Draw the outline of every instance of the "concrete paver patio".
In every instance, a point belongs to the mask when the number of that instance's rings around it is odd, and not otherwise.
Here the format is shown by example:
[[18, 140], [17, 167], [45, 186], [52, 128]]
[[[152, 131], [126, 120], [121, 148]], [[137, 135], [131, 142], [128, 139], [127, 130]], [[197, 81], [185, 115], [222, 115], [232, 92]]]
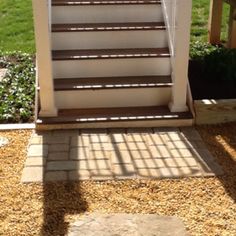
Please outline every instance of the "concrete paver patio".
[[197, 131], [190, 126], [185, 128], [121, 129], [79, 130], [65, 130], [47, 131], [38, 133], [34, 132], [30, 140], [28, 148], [28, 155], [22, 175], [22, 182], [60, 181], [92, 180], [105, 180], [135, 178], [175, 178], [196, 176], [199, 177], [219, 175], [223, 173], [221, 168], [207, 149]]

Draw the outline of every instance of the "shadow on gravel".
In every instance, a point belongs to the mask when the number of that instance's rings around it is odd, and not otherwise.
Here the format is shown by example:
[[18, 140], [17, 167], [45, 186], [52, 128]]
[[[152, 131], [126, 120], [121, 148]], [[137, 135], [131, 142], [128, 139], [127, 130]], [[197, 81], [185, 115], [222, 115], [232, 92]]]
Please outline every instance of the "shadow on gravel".
[[216, 157], [218, 163], [223, 167], [224, 175], [217, 177], [222, 183], [229, 196], [236, 202], [236, 134], [236, 123], [230, 123], [228, 124], [208, 126], [199, 126], [198, 129], [203, 138], [212, 154]]
[[87, 204], [86, 203], [81, 196], [80, 188], [79, 183], [46, 183], [44, 186], [44, 221], [43, 226], [41, 231], [41, 235], [45, 236], [52, 235], [67, 235], [69, 226], [65, 219], [65, 215], [70, 215], [79, 214], [85, 212], [87, 208]]

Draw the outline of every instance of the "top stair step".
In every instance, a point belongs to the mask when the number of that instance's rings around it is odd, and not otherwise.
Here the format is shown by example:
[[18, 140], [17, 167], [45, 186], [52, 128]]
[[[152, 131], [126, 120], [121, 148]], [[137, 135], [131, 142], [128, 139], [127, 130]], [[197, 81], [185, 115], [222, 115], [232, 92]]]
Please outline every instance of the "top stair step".
[[52, 6], [69, 6], [88, 5], [124, 5], [141, 4], [161, 4], [161, 1], [159, 0], [52, 0]]

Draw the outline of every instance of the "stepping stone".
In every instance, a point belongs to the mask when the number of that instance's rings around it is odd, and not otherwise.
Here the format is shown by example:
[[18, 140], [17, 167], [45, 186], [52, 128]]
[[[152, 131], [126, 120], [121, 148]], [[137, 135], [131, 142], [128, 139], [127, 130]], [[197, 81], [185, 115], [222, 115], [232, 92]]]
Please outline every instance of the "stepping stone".
[[7, 138], [3, 137], [0, 136], [0, 147], [2, 147], [8, 144], [9, 142], [9, 140]]
[[97, 214], [91, 214], [87, 215], [84, 215], [70, 226], [68, 236], [86, 235], [87, 236], [187, 236], [187, 233], [182, 222], [179, 218], [175, 217], [153, 215], [131, 214], [109, 214], [105, 215]]

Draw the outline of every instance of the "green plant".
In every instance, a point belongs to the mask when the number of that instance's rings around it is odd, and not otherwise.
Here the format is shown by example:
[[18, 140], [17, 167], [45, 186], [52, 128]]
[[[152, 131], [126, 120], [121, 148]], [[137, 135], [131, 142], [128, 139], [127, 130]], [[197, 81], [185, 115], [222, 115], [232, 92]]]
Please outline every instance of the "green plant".
[[34, 60], [31, 55], [25, 53], [15, 52], [8, 53], [4, 53], [0, 51], [0, 68], [7, 68], [8, 70], [7, 74], [0, 83], [0, 123], [14, 122], [28, 122], [32, 120], [34, 108], [35, 92], [35, 69]]
[[190, 47], [190, 58], [193, 60], [197, 60], [201, 61], [204, 60], [205, 57], [218, 49], [218, 47], [211, 45], [211, 44], [199, 41], [195, 41], [197, 42], [191, 42]]

